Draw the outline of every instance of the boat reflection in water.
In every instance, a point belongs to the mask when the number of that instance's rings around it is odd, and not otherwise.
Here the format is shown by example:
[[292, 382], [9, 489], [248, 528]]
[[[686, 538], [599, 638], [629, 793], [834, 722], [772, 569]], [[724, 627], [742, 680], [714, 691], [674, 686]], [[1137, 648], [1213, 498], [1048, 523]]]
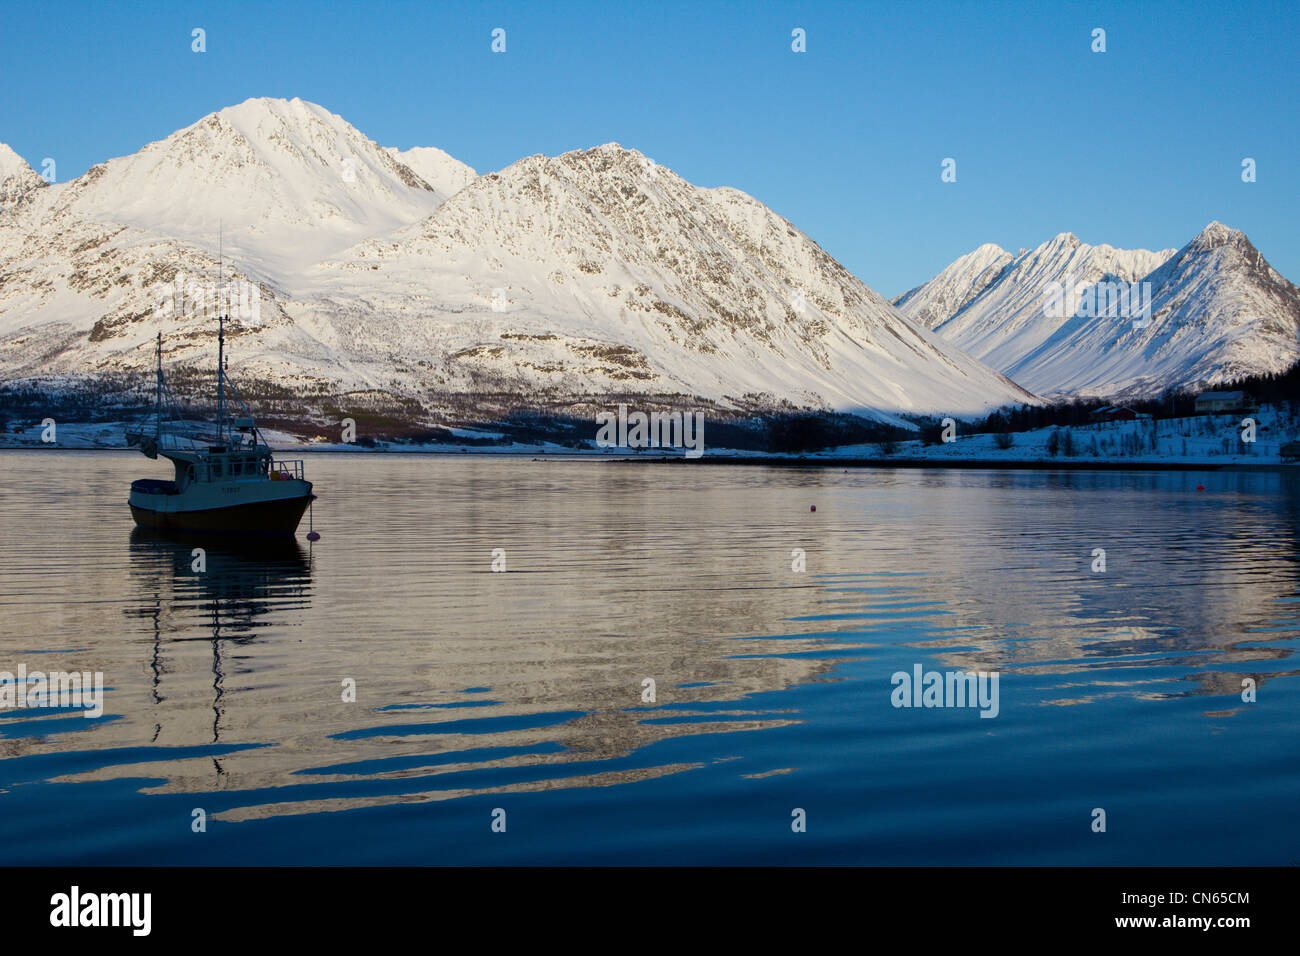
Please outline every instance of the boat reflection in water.
[[[229, 681], [247, 676], [248, 648], [293, 612], [309, 607], [311, 594], [311, 564], [309, 552], [291, 538], [241, 544], [238, 538], [215, 542], [211, 536], [167, 534], [136, 528], [130, 535], [130, 572], [144, 601], [125, 610], [128, 616], [151, 622], [153, 640], [149, 655], [153, 732], [149, 743], [187, 746], [222, 742], [227, 716]], [[224, 772], [219, 758], [211, 758], [219, 775]], [[199, 681], [209, 685], [207, 691], [198, 691]]]

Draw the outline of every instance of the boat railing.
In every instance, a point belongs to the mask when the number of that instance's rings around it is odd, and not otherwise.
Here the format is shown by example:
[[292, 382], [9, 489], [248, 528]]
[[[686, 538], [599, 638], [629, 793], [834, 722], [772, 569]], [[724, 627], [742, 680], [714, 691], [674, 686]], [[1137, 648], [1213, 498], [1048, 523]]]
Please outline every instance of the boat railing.
[[272, 480], [304, 480], [304, 465], [303, 460], [288, 460], [272, 459], [270, 467], [270, 476]]

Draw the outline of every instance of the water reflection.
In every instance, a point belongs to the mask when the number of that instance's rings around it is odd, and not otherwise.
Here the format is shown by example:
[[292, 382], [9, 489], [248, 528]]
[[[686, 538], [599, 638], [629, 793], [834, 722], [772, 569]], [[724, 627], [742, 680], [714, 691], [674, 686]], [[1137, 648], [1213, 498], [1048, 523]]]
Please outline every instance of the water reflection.
[[[39, 781], [65, 793], [126, 793], [138, 818], [160, 804], [204, 805], [214, 821], [267, 821], [231, 831], [291, 834], [317, 818], [325, 844], [335, 840], [328, 810], [429, 805], [477, 795], [545, 792], [568, 807], [615, 813], [640, 782], [687, 802], [677, 810], [703, 833], [729, 825], [692, 807], [745, 807], [760, 787], [797, 786], [782, 810], [816, 800], [842, 811], [847, 841], [880, 829], [925, 840], [937, 819], [985, 833], [995, 811], [965, 806], [962, 794], [1012, 772], [1049, 794], [1074, 772], [1102, 773], [1115, 759], [1106, 742], [1130, 738], [1136, 720], [1153, 751], [1181, 748], [1167, 778], [1198, 779], [1219, 751], [1194, 743], [1208, 723], [1221, 735], [1250, 732], [1248, 786], [1234, 793], [1239, 813], [1272, 813], [1270, 798], [1295, 782], [1283, 729], [1296, 699], [1294, 655], [1300, 630], [1300, 502], [1296, 483], [1273, 475], [850, 471], [324, 456], [312, 469], [329, 493], [315, 511], [322, 542], [240, 552], [221, 542], [127, 534], [121, 497], [134, 461], [70, 455], [55, 474], [68, 488], [57, 506], [35, 501], [50, 538], [67, 546], [40, 555], [0, 550], [0, 647], [9, 663], [44, 655], [62, 667], [104, 671], [109, 688], [102, 720], [0, 714], [0, 822], [9, 779]], [[889, 674], [911, 665], [1002, 673], [1002, 710], [997, 720], [891, 709]], [[1008, 828], [1043, 824], [1043, 805], [1000, 796]], [[1241, 704], [1241, 679], [1258, 680], [1262, 706]], [[0, 520], [18, 528], [27, 516], [0, 501]], [[1134, 774], [1116, 793], [1136, 798], [1146, 783]], [[507, 551], [508, 573], [490, 571], [495, 549]], [[1106, 549], [1107, 571], [1090, 570], [1094, 549]], [[791, 567], [795, 549], [806, 553], [806, 572]], [[206, 570], [195, 571], [194, 547], [205, 549]]]
[[[81, 780], [158, 776], [147, 794], [217, 790], [248, 795], [214, 816], [230, 820], [452, 798], [473, 793], [599, 786], [652, 778], [698, 767], [699, 761], [664, 763], [642, 755], [654, 743], [701, 735], [729, 735], [784, 726], [798, 719], [786, 709], [746, 705], [746, 699], [804, 683], [833, 667], [836, 659], [800, 656], [826, 647], [825, 637], [789, 635], [779, 656], [764, 644], [732, 645], [788, 611], [788, 587], [745, 585], [717, 572], [702, 584], [695, 569], [670, 562], [647, 564], [648, 545], [679, 547], [680, 543], [648, 526], [639, 534], [599, 534], [584, 554], [565, 539], [573, 519], [536, 502], [533, 518], [560, 532], [511, 551], [513, 577], [494, 574], [485, 567], [449, 565], [420, 587], [422, 548], [399, 546], [385, 534], [366, 535], [362, 549], [348, 549], [346, 577], [313, 607], [311, 559], [294, 545], [282, 553], [237, 552], [201, 539], [159, 539], [138, 531], [130, 541], [131, 606], [124, 613], [148, 628], [150, 687], [146, 715], [129, 711], [130, 723], [151, 722], [150, 743], [181, 749], [211, 742], [240, 747], [218, 756], [184, 758], [161, 753], [158, 762], [99, 768]], [[502, 534], [499, 509], [476, 502], [457, 516], [463, 550], [487, 556]], [[654, 582], [653, 593], [638, 585], [623, 603], [588, 586], [592, 569]], [[374, 625], [364, 632], [328, 626], [333, 611], [364, 614]], [[193, 571], [194, 547], [206, 548], [206, 572]], [[417, 486], [389, 480], [386, 490], [417, 494]], [[356, 681], [356, 703], [344, 698], [342, 681]], [[646, 694], [646, 676], [659, 681], [656, 695]]]
[[[226, 680], [233, 653], [258, 637], [259, 630], [275, 625], [278, 613], [305, 610], [311, 603], [311, 567], [309, 553], [294, 540], [245, 543], [204, 536], [165, 534], [135, 527], [130, 536], [129, 565], [134, 594], [141, 600], [137, 606], [124, 608], [124, 615], [146, 622], [151, 634], [149, 661], [151, 714], [155, 727], [149, 743], [161, 742], [164, 720], [174, 720], [185, 744], [195, 744], [189, 701], [180, 711], [162, 706], [167, 702], [166, 676], [176, 670], [183, 656], [189, 664], [191, 656], [177, 654], [172, 645], [190, 641], [211, 645], [211, 743], [220, 743], [225, 712]], [[219, 758], [211, 758], [218, 775], [224, 773]]]

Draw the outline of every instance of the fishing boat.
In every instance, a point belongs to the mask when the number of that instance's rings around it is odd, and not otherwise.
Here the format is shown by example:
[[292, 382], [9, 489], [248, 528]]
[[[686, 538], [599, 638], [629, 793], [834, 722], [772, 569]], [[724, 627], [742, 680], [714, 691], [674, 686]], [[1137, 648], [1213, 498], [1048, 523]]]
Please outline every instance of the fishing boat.
[[[302, 460], [277, 460], [226, 375], [224, 345], [224, 316], [218, 316], [217, 420], [215, 438], [191, 439], [164, 428], [165, 407], [178, 419], [176, 403], [165, 380], [162, 365], [162, 335], [157, 340], [156, 401], [153, 433], [127, 431], [126, 441], [151, 459], [166, 458], [175, 466], [173, 480], [139, 479], [132, 482], [129, 498], [130, 511], [138, 527], [168, 532], [216, 534], [264, 537], [292, 537], [315, 498], [311, 482], [305, 480]], [[232, 417], [227, 392], [240, 409], [240, 417]]]

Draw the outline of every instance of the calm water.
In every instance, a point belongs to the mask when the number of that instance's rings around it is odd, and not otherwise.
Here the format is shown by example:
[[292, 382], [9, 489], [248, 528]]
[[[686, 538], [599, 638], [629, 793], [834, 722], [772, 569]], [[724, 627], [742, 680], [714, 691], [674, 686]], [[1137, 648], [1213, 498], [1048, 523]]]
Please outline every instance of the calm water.
[[[0, 669], [103, 671], [104, 716], [34, 709], [0, 711], [0, 863], [482, 863], [1285, 864], [1300, 861], [1300, 677], [1300, 484], [1271, 474], [811, 470], [452, 457], [308, 456], [321, 541], [257, 556], [208, 547], [206, 573], [191, 571], [191, 544], [134, 535], [125, 497], [132, 477], [163, 476], [162, 465], [127, 453], [0, 452]], [[998, 671], [1000, 712], [989, 720], [971, 708], [894, 708], [892, 673], [926, 669]], [[1258, 680], [1257, 702], [1242, 702], [1242, 678]], [[1091, 571], [1093, 548], [1106, 549], [1106, 573]], [[1093, 808], [1106, 810], [1106, 833], [1092, 832]], [[206, 811], [207, 832], [191, 831], [193, 809]], [[793, 809], [806, 811], [807, 832], [792, 832]], [[794, 548], [806, 551], [807, 571], [791, 571]], [[496, 548], [505, 549], [506, 574], [490, 570]], [[494, 808], [505, 810], [506, 833], [492, 832]], [[655, 702], [642, 701], [644, 678], [656, 681]], [[345, 679], [356, 681], [356, 702], [343, 701]]]

